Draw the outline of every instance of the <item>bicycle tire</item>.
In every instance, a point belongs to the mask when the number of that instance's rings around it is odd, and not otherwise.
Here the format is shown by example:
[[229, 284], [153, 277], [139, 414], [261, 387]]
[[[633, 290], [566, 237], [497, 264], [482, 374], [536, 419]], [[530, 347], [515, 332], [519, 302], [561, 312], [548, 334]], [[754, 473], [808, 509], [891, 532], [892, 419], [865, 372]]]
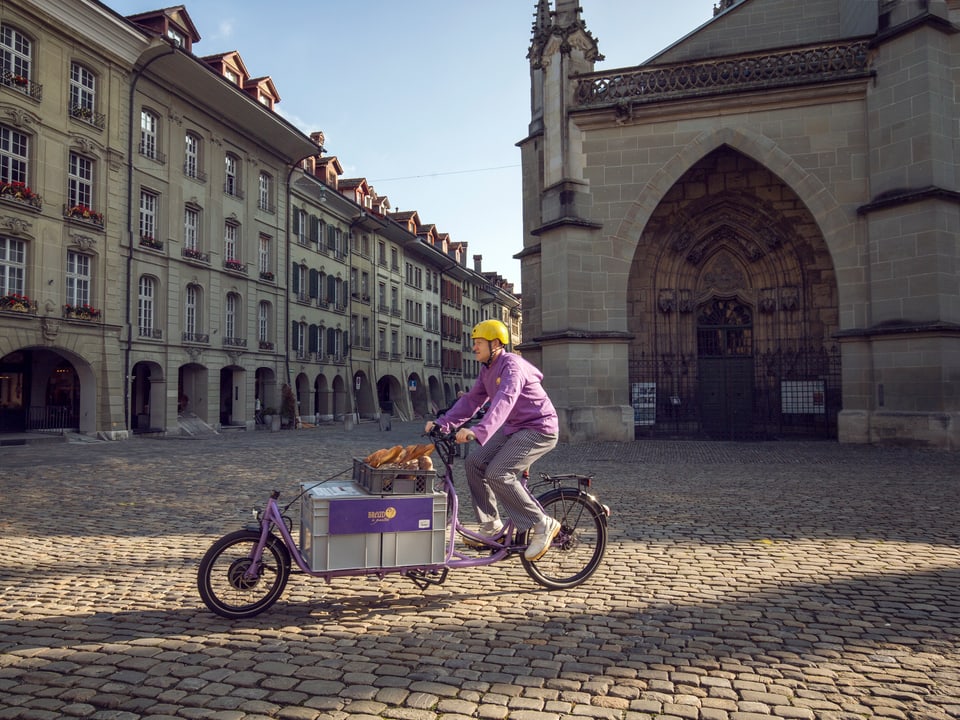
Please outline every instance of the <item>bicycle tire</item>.
[[[536, 561], [530, 561], [520, 555], [522, 565], [531, 578], [541, 585], [550, 589], [567, 589], [582, 584], [597, 570], [604, 556], [607, 540], [607, 524], [605, 514], [601, 506], [578, 490], [570, 488], [558, 488], [549, 491], [538, 498], [546, 513], [561, 522], [561, 530], [548, 552]], [[529, 530], [519, 534], [517, 539], [520, 544], [527, 544], [531, 534]]]
[[268, 538], [261, 561], [260, 572], [257, 578], [251, 581], [242, 577], [243, 573], [250, 565], [250, 557], [260, 540], [260, 531], [240, 530], [218, 539], [206, 552], [199, 564], [197, 580], [199, 593], [206, 606], [216, 614], [229, 619], [240, 619], [255, 616], [272, 606], [282, 594], [290, 575], [291, 563], [289, 552], [280, 539], [273, 535]]

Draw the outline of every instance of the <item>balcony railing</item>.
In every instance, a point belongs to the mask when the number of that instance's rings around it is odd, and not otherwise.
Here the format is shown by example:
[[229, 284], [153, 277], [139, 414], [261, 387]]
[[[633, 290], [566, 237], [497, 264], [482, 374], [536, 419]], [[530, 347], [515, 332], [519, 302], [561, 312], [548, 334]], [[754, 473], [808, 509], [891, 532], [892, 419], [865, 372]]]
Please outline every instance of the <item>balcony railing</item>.
[[146, 339], [160, 340], [163, 337], [163, 333], [161, 329], [149, 327], [138, 327], [138, 337]]
[[2, 85], [24, 94], [33, 99], [38, 101], [42, 99], [42, 85], [32, 81], [25, 77], [8, 70], [4, 70], [0, 75], [0, 85]]
[[210, 255], [196, 248], [188, 247], [183, 247], [181, 250], [181, 254], [185, 259], [197, 262], [208, 264], [210, 260]]
[[272, 271], [267, 271], [261, 270], [259, 273], [259, 279], [267, 281], [274, 282], [275, 276]]
[[94, 210], [82, 204], [72, 205], [74, 206], [63, 205], [63, 214], [66, 219], [102, 230], [104, 226], [104, 219], [102, 213]]
[[0, 181], [0, 200], [11, 202], [32, 210], [38, 211], [42, 209], [42, 201], [41, 196], [37, 194], [28, 186], [24, 183], [15, 181]]
[[274, 351], [275, 347], [274, 342], [263, 340], [259, 340], [258, 345], [260, 350]]
[[88, 305], [80, 304], [82, 305], [65, 305], [63, 309], [63, 317], [66, 319], [71, 319], [89, 322], [99, 322], [102, 316], [101, 311]]
[[164, 246], [163, 240], [158, 240], [151, 236], [141, 235], [139, 240], [139, 244], [141, 247], [157, 251], [162, 251]]
[[89, 108], [82, 106], [73, 106], [70, 110], [70, 116], [74, 119], [85, 123], [99, 130], [103, 130], [105, 123], [105, 114], [97, 112]]
[[226, 195], [240, 199], [244, 199], [244, 194], [242, 190], [238, 187], [235, 181], [227, 181], [224, 185], [224, 192]]
[[209, 334], [205, 333], [187, 332], [182, 332], [182, 340], [185, 342], [209, 344]]
[[141, 156], [161, 164], [166, 164], [166, 156], [155, 147], [147, 146], [142, 143], [139, 147], [139, 153]]
[[224, 346], [229, 347], [241, 347], [243, 348], [247, 347], [247, 342], [246, 338], [230, 337], [225, 336], [222, 341]]
[[205, 183], [207, 180], [207, 174], [195, 166], [185, 162], [184, 167], [184, 173], [185, 177], [195, 180], [201, 183]]
[[224, 268], [229, 271], [246, 275], [247, 273], [247, 268], [246, 264], [236, 260], [224, 260]]

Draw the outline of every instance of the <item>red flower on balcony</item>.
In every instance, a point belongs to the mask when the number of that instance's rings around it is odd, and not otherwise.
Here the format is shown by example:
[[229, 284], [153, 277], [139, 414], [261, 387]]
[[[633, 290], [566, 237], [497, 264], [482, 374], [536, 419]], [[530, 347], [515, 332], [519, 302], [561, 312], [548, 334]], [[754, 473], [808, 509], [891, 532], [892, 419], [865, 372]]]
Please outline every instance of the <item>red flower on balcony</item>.
[[101, 311], [86, 303], [76, 305], [68, 304], [64, 304], [64, 312], [69, 317], [80, 319], [95, 319], [100, 317]]
[[4, 196], [11, 197], [18, 200], [40, 200], [40, 196], [35, 193], [32, 189], [23, 182], [15, 181], [0, 181], [0, 196]]
[[29, 310], [31, 306], [31, 301], [27, 296], [17, 293], [10, 293], [0, 297], [0, 309], [17, 311], [21, 312], [25, 312]]
[[103, 217], [101, 213], [93, 210], [87, 206], [82, 204], [78, 204], [69, 208], [66, 213], [67, 217], [79, 219], [102, 225], [103, 223]]

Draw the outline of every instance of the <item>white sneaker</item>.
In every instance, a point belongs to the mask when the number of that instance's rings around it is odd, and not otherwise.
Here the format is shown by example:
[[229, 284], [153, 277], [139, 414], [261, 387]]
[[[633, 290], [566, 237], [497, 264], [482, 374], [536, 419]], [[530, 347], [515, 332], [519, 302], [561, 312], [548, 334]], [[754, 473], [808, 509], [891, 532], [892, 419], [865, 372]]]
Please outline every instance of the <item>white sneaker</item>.
[[468, 547], [479, 548], [484, 548], [497, 541], [503, 537], [505, 528], [499, 518], [495, 520], [481, 523], [474, 532], [482, 537], [482, 539], [477, 539], [464, 535], [464, 542]]
[[524, 553], [525, 560], [533, 562], [540, 559], [550, 548], [552, 541], [558, 534], [561, 528], [560, 522], [549, 516], [544, 516], [544, 518], [531, 529], [533, 537]]

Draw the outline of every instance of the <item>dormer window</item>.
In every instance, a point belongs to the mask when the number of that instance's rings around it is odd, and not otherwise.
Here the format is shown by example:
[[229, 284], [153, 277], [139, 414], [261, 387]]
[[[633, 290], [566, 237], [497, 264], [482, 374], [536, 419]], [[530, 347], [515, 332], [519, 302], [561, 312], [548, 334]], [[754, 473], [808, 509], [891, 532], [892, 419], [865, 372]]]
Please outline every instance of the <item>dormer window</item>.
[[167, 36], [177, 48], [184, 48], [186, 45], [186, 39], [184, 35], [172, 27], [167, 29]]
[[228, 68], [224, 68], [224, 76], [234, 84], [238, 84], [239, 79], [237, 74], [233, 71]]

